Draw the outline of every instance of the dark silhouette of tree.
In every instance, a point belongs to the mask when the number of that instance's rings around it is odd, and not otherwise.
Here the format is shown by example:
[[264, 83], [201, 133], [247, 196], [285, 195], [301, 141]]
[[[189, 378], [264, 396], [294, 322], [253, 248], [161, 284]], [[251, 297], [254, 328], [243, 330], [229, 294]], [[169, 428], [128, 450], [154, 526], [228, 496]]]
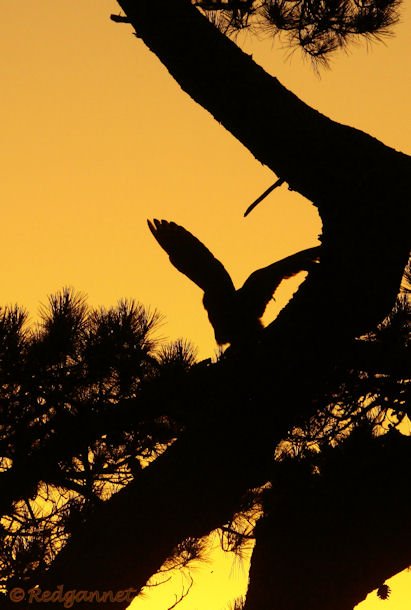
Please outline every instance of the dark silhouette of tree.
[[0, 508], [4, 517], [1, 532], [0, 586], [10, 588], [17, 583], [29, 587], [46, 570], [65, 541], [91, 519], [95, 508], [139, 474], [145, 462], [154, 459], [175, 437], [182, 424], [182, 419], [154, 410], [154, 404], [139, 408], [142, 387], [151, 383], [161, 386], [170, 375], [175, 382], [195, 361], [193, 349], [182, 341], [161, 347], [152, 335], [161, 319], [156, 312], [150, 313], [137, 303], [122, 301], [114, 308], [93, 310], [88, 307], [85, 298], [68, 289], [50, 297], [48, 305], [41, 308], [40, 323], [33, 328], [28, 325], [26, 312], [17, 307], [0, 310], [0, 373], [1, 437]]
[[[382, 600], [390, 594], [384, 581], [410, 565], [411, 530], [406, 523], [411, 499], [409, 487], [403, 484], [411, 449], [410, 437], [402, 435], [397, 429], [409, 407], [409, 360], [411, 312], [406, 282], [393, 310], [376, 330], [359, 341], [359, 355], [339, 386], [320, 407], [314, 418], [292, 432], [289, 439], [278, 450], [279, 463], [273, 469], [272, 485], [266, 493], [263, 517], [257, 525], [255, 533], [258, 543], [252, 558], [249, 588], [244, 610], [256, 610], [273, 607], [290, 610], [295, 608], [348, 610], [362, 601], [372, 589], [377, 589]], [[385, 515], [389, 524], [386, 528], [382, 524]]]
[[[368, 593], [384, 584], [385, 579], [410, 566], [411, 529], [406, 524], [411, 500], [409, 486], [403, 484], [411, 453], [411, 439], [393, 430], [381, 436], [373, 436], [369, 427], [363, 425], [352, 432], [348, 438], [335, 447], [330, 447], [309, 459], [295, 459], [284, 462], [276, 469], [272, 486], [265, 499], [266, 515], [258, 522], [255, 532], [257, 543], [252, 559], [249, 588], [244, 610], [261, 610], [271, 608], [290, 610], [304, 607], [308, 610], [351, 609], [365, 598]], [[390, 523], [384, 528], [384, 514]]]
[[[266, 73], [204, 17], [188, 0], [173, 0], [159, 5], [151, 0], [122, 0], [120, 4], [137, 34], [158, 57], [185, 90], [290, 187], [309, 199], [318, 209], [323, 222], [321, 262], [281, 314], [246, 351], [229, 350], [218, 364], [193, 367], [177, 377], [168, 369], [168, 383], [158, 384], [148, 378], [138, 395], [121, 401], [118, 410], [93, 420], [93, 438], [101, 438], [118, 421], [122, 425], [137, 403], [143, 415], [133, 425], [145, 424], [147, 412], [162, 424], [165, 413], [174, 412], [173, 438], [178, 440], [106, 502], [98, 502], [86, 524], [79, 524], [46, 572], [40, 570], [35, 580], [40, 587], [52, 589], [64, 581], [66, 588], [93, 590], [140, 588], [184, 540], [200, 538], [216, 528], [226, 526], [242, 507], [246, 494], [271, 482], [275, 496], [277, 481], [273, 474], [273, 450], [294, 430], [333, 425], [341, 436], [340, 421], [349, 429], [355, 414], [365, 412], [369, 395], [362, 390], [378, 382], [371, 395], [382, 418], [390, 408], [398, 412], [398, 420], [404, 410], [404, 378], [391, 386], [394, 363], [381, 354], [382, 330], [374, 330], [393, 308], [410, 247], [408, 195], [411, 159], [358, 130], [339, 124], [313, 110]], [[409, 563], [408, 543], [398, 562], [399, 535], [395, 529], [392, 542], [371, 577], [372, 566], [364, 566], [364, 579], [350, 573], [342, 576], [347, 610], [354, 599], [360, 601], [375, 583]], [[273, 550], [271, 543], [277, 518], [268, 494], [252, 567], [252, 578], [257, 583], [262, 563], [271, 561]], [[307, 473], [307, 487], [317, 487], [312, 504], [337, 492], [323, 465], [317, 480]], [[122, 397], [131, 371], [126, 366], [122, 386], [117, 375], [116, 395]], [[374, 495], [369, 506], [383, 518], [385, 507]], [[383, 453], [391, 441], [379, 444], [366, 436], [370, 448]], [[339, 478], [347, 483], [347, 496], [359, 488], [349, 476]], [[404, 474], [408, 460], [400, 456], [394, 466]], [[262, 604], [252, 588], [246, 604]], [[267, 583], [267, 600], [279, 599]], [[64, 408], [62, 387], [53, 387]], [[353, 556], [357, 549], [349, 546], [340, 552]], [[408, 534], [406, 521], [401, 525], [405, 541]], [[297, 467], [293, 489], [302, 475]], [[326, 548], [317, 565], [326, 562]], [[377, 333], [368, 340], [360, 338], [371, 332]], [[321, 521], [314, 523], [321, 537]], [[29, 447], [22, 430], [23, 446]], [[61, 430], [68, 430], [63, 417]], [[340, 510], [355, 510], [348, 504]], [[330, 456], [330, 464], [339, 460]]]
[[[247, 29], [273, 38], [283, 35], [291, 48], [299, 48], [317, 62], [327, 63], [330, 54], [340, 48], [344, 48], [353, 39], [363, 38], [379, 40], [392, 34], [392, 29], [399, 19], [399, 0], [341, 1], [324, 1], [308, 0], [304, 2], [294, 2], [290, 0], [191, 0], [195, 7], [199, 7], [211, 22], [224, 34], [233, 35], [242, 30]], [[113, 21], [125, 21], [129, 19], [114, 14]]]
[[[14, 496], [3, 518], [0, 584], [9, 590], [16, 586], [32, 587], [53, 562], [58, 550], [71, 537], [83, 536], [104, 508], [112, 518], [120, 518], [116, 510], [116, 492], [127, 489], [156, 463], [142, 471], [143, 462], [156, 456], [189, 424], [193, 415], [176, 405], [169, 393], [171, 387], [179, 399], [190, 384], [198, 385], [198, 372], [209, 365], [196, 365], [192, 349], [181, 341], [158, 349], [150, 335], [158, 316], [147, 314], [141, 306], [124, 302], [109, 310], [89, 310], [84, 299], [67, 290], [50, 299], [50, 310], [43, 308], [43, 323], [35, 332], [13, 321], [26, 319], [16, 308], [3, 311], [2, 353], [6, 355], [9, 344], [20, 345], [12, 375], [7, 357], [2, 357], [3, 392], [15, 387], [14, 400], [3, 394], [2, 406], [10, 405], [15, 411], [2, 439], [9, 448], [9, 458], [3, 458], [2, 490]], [[339, 375], [339, 383], [330, 394], [322, 394], [314, 417], [295, 427], [278, 447], [263, 486], [245, 493], [230, 521], [221, 528], [223, 548], [240, 552], [245, 542], [256, 536], [258, 543], [252, 559], [250, 586], [244, 608], [328, 608], [349, 609], [372, 589], [380, 586], [382, 596], [387, 595], [384, 579], [407, 566], [411, 560], [411, 531], [407, 524], [410, 499], [408, 486], [404, 485], [411, 451], [411, 441], [396, 430], [405, 413], [409, 352], [409, 302], [401, 295], [391, 315], [372, 333], [358, 341], [367, 351], [367, 358]], [[185, 565], [202, 552], [201, 540], [190, 538], [177, 545], [166, 569]], [[20, 412], [30, 411], [24, 442], [31, 470], [15, 471], [19, 464]], [[24, 380], [32, 377], [34, 370], [43, 401], [28, 393]], [[82, 409], [88, 410], [94, 406], [94, 429], [83, 427]], [[74, 426], [66, 438], [67, 419], [60, 420], [58, 411], [63, 408], [77, 424], [77, 439]], [[55, 389], [66, 383], [64, 407], [57, 406]], [[131, 400], [135, 416], [122, 414], [122, 400]], [[105, 417], [109, 403], [120, 414], [119, 422]], [[130, 528], [136, 516], [129, 510], [120, 517]], [[380, 358], [394, 344], [397, 360]], [[47, 455], [49, 468], [41, 470], [40, 454]], [[52, 437], [61, 444], [66, 440], [64, 451], [56, 451], [56, 442], [49, 444]], [[127, 390], [122, 374], [124, 362], [129, 372]], [[381, 514], [393, 517], [382, 527]], [[375, 358], [368, 357], [374, 347], [378, 347]], [[8, 409], [2, 409], [3, 421], [7, 421]], [[204, 412], [196, 412], [195, 419], [204, 418]], [[46, 345], [46, 358], [38, 356]], [[25, 402], [18, 402], [18, 396], [26, 396]], [[135, 364], [130, 366], [130, 352]]]
[[[366, 347], [368, 360], [358, 360], [356, 366], [348, 370], [340, 385], [325, 400], [314, 417], [294, 429], [286, 440], [279, 445], [268, 487], [258, 491], [252, 500], [263, 514], [254, 531], [257, 542], [252, 558], [249, 585], [244, 610], [262, 610], [268, 608], [291, 610], [299, 608], [348, 610], [362, 601], [371, 590], [378, 588], [378, 595], [383, 599], [389, 595], [389, 589], [384, 581], [410, 565], [411, 529], [406, 522], [411, 500], [409, 486], [404, 485], [411, 451], [411, 437], [402, 435], [398, 430], [409, 404], [410, 303], [401, 294], [391, 315], [371, 334], [361, 339], [361, 348]], [[244, 534], [235, 524], [230, 533], [233, 540], [232, 548], [241, 547]], [[379, 358], [383, 354], [392, 354], [390, 348], [394, 342], [396, 358]], [[369, 357], [375, 347], [374, 357]]]

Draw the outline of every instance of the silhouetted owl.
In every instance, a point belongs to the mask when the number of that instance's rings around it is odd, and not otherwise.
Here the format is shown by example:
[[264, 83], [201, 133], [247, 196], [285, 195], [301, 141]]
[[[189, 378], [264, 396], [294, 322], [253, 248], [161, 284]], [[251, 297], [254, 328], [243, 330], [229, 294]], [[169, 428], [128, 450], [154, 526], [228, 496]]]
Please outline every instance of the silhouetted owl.
[[283, 280], [291, 277], [303, 270], [309, 270], [318, 258], [320, 247], [306, 249], [252, 273], [241, 288], [236, 290], [226, 269], [198, 239], [181, 226], [173, 222], [154, 219], [153, 222], [147, 220], [150, 230], [162, 248], [168, 253], [171, 263], [204, 291], [203, 303], [214, 330], [216, 340], [219, 345], [228, 343], [236, 345], [252, 340], [263, 328], [260, 320], [269, 302], [277, 288]]

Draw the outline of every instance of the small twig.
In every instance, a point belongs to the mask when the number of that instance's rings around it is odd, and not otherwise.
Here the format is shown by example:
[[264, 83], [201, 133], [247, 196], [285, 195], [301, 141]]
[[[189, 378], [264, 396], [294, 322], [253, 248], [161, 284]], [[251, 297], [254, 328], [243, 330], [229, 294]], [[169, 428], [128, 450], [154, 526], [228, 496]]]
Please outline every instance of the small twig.
[[130, 23], [130, 19], [126, 16], [118, 15], [111, 14], [110, 17], [111, 20], [115, 22], [122, 23]]
[[160, 582], [151, 583], [149, 582], [144, 585], [144, 588], [156, 587], [164, 584], [168, 582], [172, 579], [172, 576], [169, 576], [169, 577], [165, 579]]
[[36, 517], [35, 516], [29, 500], [28, 499], [24, 499], [24, 501], [28, 509], [30, 516], [32, 520], [32, 521], [36, 521]]
[[245, 217], [264, 199], [276, 188], [282, 185], [285, 181], [284, 179], [280, 178], [272, 185], [250, 205], [247, 209], [244, 214], [244, 218]]
[[220, 527], [221, 531], [230, 534], [232, 534], [239, 537], [243, 539], [254, 540], [255, 540], [255, 535], [249, 534], [242, 532], [237, 531], [234, 529], [227, 526], [222, 526], [224, 527]]
[[186, 598], [190, 591], [193, 585], [193, 579], [191, 575], [189, 575], [190, 581], [191, 581], [190, 584], [185, 592], [183, 591], [179, 598], [176, 597], [176, 599], [175, 603], [171, 605], [168, 609], [168, 610], [172, 610], [185, 598]]

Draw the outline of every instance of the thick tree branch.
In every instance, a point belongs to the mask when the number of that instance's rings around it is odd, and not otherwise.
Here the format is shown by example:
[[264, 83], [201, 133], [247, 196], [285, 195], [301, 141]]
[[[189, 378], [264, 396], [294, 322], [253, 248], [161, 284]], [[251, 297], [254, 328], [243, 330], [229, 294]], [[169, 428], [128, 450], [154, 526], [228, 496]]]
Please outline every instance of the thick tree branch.
[[[118, 590], [142, 587], [151, 575], [157, 571], [176, 545], [189, 535], [201, 537], [214, 528], [230, 519], [245, 489], [266, 480], [271, 462], [272, 446], [262, 431], [262, 423], [250, 422], [246, 427], [243, 416], [240, 412], [235, 415], [226, 413], [203, 421], [171, 447], [151, 465], [143, 471], [137, 480], [96, 510], [94, 516], [83, 530], [74, 536], [39, 583], [42, 589], [53, 589], [63, 582], [66, 589], [89, 590]], [[241, 409], [241, 398], [237, 395], [236, 407]], [[222, 406], [223, 402], [216, 398], [216, 404]], [[46, 608], [55, 608], [49, 602]], [[96, 604], [96, 609], [104, 607]]]
[[[392, 307], [410, 248], [409, 227], [410, 218], [409, 191], [410, 158], [386, 146], [371, 136], [353, 128], [336, 123], [308, 106], [255, 63], [232, 42], [219, 32], [186, 0], [173, 0], [159, 5], [148, 0], [121, 0], [120, 4], [146, 45], [157, 55], [184, 90], [208, 111], [261, 161], [273, 170], [293, 188], [312, 201], [319, 209], [323, 222], [324, 251], [319, 282], [303, 296], [307, 316], [302, 315], [300, 301], [286, 313], [301, 333], [313, 314], [308, 302], [315, 299], [319, 318], [331, 333], [333, 322], [324, 318], [327, 309], [335, 306], [335, 315], [351, 335], [360, 334], [380, 321]], [[320, 288], [323, 294], [323, 302], [318, 303]]]
[[[262, 162], [288, 182], [290, 186], [318, 205], [333, 206], [334, 195], [343, 189], [345, 200], [362, 183], [364, 175], [374, 172], [382, 156], [402, 156], [369, 135], [350, 127], [339, 124], [311, 108], [260, 67], [232, 41], [221, 33], [186, 0], [172, 0], [161, 5], [145, 0], [120, 0], [119, 4], [145, 43], [165, 65], [173, 77], [192, 98], [206, 109]], [[390, 181], [390, 174], [384, 174], [384, 181]], [[351, 155], [345, 154], [349, 148]]]
[[[364, 599], [370, 591], [377, 588], [387, 579], [408, 567], [411, 562], [411, 525], [410, 518], [411, 498], [410, 487], [406, 484], [411, 454], [411, 439], [393, 431], [384, 436], [375, 438], [363, 435], [332, 451], [324, 461], [324, 474], [315, 475], [295, 465], [274, 485], [269, 510], [256, 527], [257, 544], [253, 554], [250, 573], [250, 583], [245, 610], [265, 610], [270, 607], [279, 610], [351, 610]], [[281, 464], [277, 471], [281, 473]]]

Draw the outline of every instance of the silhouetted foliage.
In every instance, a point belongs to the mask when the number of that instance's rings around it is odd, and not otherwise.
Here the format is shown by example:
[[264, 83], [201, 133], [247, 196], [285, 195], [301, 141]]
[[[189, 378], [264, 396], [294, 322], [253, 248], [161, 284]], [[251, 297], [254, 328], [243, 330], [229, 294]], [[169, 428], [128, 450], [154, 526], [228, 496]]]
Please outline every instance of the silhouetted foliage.
[[[359, 591], [367, 592], [379, 585], [377, 596], [385, 600], [389, 595], [391, 588], [378, 582], [385, 579], [389, 556], [396, 552], [398, 569], [404, 569], [411, 561], [408, 527], [403, 527], [411, 499], [408, 486], [403, 485], [411, 455], [411, 440], [399, 432], [403, 423], [408, 430], [411, 422], [408, 418], [410, 381], [409, 373], [411, 304], [407, 298], [408, 286], [406, 279], [393, 311], [375, 330], [359, 340], [362, 348], [366, 346], [367, 360], [361, 359], [358, 366], [339, 372], [336, 378], [338, 382], [332, 393], [325, 394], [315, 416], [297, 427], [277, 446], [271, 474], [266, 485], [246, 494], [237, 514], [221, 531], [223, 549], [242, 555], [256, 537], [258, 546], [253, 559], [250, 588], [244, 606], [245, 610], [262, 610], [267, 607], [276, 607], [280, 610], [296, 610], [304, 605], [307, 610], [349, 609], [360, 601]], [[393, 511], [397, 519], [384, 526], [384, 533], [378, 532], [381, 515]]]
[[145, 383], [161, 385], [173, 372], [174, 378], [185, 373], [195, 362], [193, 348], [185, 341], [163, 346], [153, 337], [161, 319], [157, 312], [149, 312], [136, 302], [122, 301], [111, 309], [90, 309], [84, 296], [65, 289], [49, 298], [48, 305], [41, 308], [39, 324], [29, 326], [27, 313], [17, 307], [6, 307], [0, 311], [0, 456], [0, 504], [3, 517], [1, 530], [0, 587], [11, 586], [16, 582], [29, 583], [45, 570], [70, 535], [90, 519], [97, 504], [104, 501], [138, 475], [147, 460], [153, 460], [172, 440], [182, 423], [173, 421], [168, 404], [158, 404], [156, 409], [140, 411], [138, 398]]
[[232, 34], [246, 28], [273, 37], [284, 34], [290, 47], [298, 47], [314, 59], [325, 61], [331, 53], [339, 48], [343, 48], [352, 40], [362, 37], [378, 39], [391, 34], [393, 25], [398, 21], [399, 0], [320, 0], [195, 0], [194, 4], [202, 9], [212, 22], [224, 33]]
[[[161, 346], [153, 336], [160, 319], [156, 312], [149, 314], [139, 303], [122, 301], [112, 309], [89, 309], [84, 297], [66, 289], [49, 298], [49, 305], [41, 308], [41, 319], [37, 326], [29, 326], [26, 313], [17, 307], [2, 309], [0, 321], [1, 429], [1, 472], [0, 476], [2, 516], [0, 570], [0, 584], [4, 590], [19, 584], [32, 585], [53, 561], [68, 538], [86, 526], [99, 503], [105, 502], [139, 475], [144, 465], [162, 452], [184, 428], [188, 416], [169, 392], [170, 387], [179, 396], [195, 363], [194, 349], [184, 340]], [[402, 361], [390, 361], [390, 369], [376, 359], [369, 370], [362, 365], [346, 371], [331, 394], [326, 395], [315, 416], [303, 425], [294, 428], [278, 447], [269, 486], [249, 491], [230, 522], [221, 529], [221, 543], [225, 550], [242, 554], [254, 539], [254, 528], [261, 514], [271, 515], [273, 491], [288, 503], [302, 497], [302, 480], [317, 504], [323, 502], [324, 490], [317, 498], [313, 482], [330, 470], [334, 487], [343, 489], [348, 496], [353, 493], [349, 462], [358, 475], [358, 456], [362, 451], [372, 461], [369, 444], [375, 445], [373, 430], [380, 435], [399, 425], [405, 416], [403, 394], [409, 382]], [[396, 351], [409, 353], [409, 302], [401, 295], [392, 313], [376, 330], [359, 341], [368, 347], [381, 344], [383, 354], [394, 343]], [[183, 567], [202, 555], [203, 541], [193, 538], [182, 541], [164, 569]], [[336, 470], [336, 455], [341, 466]], [[374, 476], [384, 476], [377, 469]], [[323, 526], [319, 517], [317, 529]]]
[[378, 589], [377, 594], [380, 599], [385, 600], [389, 598], [391, 591], [390, 587], [388, 585], [384, 584], [382, 584]]

